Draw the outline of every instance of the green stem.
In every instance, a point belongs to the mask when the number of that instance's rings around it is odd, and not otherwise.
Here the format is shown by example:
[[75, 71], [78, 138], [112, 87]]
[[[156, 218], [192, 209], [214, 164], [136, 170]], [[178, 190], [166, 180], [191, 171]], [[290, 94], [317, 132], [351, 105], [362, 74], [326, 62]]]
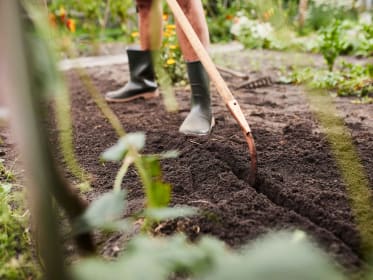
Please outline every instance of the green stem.
[[102, 113], [110, 123], [116, 132], [119, 137], [121, 137], [125, 135], [126, 134], [124, 129], [122, 126], [120, 121], [116, 115], [111, 109], [104, 99], [100, 92], [98, 90], [94, 85], [92, 81], [84, 69], [80, 68], [79, 67], [76, 71], [78, 74], [81, 80], [86, 87], [89, 93], [96, 104], [101, 111]]
[[29, 47], [25, 38], [24, 24], [20, 21], [21, 16], [19, 11], [20, 1], [0, 1], [0, 40], [0, 58], [8, 66], [1, 69], [6, 78], [2, 80], [11, 94], [6, 95], [12, 108], [12, 121], [17, 133], [17, 138], [23, 158], [24, 164], [28, 172], [29, 193], [32, 198], [31, 203], [33, 212], [34, 224], [38, 225], [35, 234], [40, 245], [39, 250], [46, 268], [45, 273], [45, 279], [70, 279], [65, 269], [61, 247], [55, 210], [52, 206], [50, 194], [50, 188], [54, 187], [55, 178], [47, 172], [51, 165], [49, 152], [45, 145], [47, 141], [40, 120], [40, 104], [38, 87], [33, 82], [30, 61], [26, 51], [26, 46]]
[[55, 99], [55, 104], [56, 118], [57, 124], [59, 131], [59, 140], [63, 156], [66, 162], [66, 164], [71, 173], [77, 178], [82, 181], [89, 181], [90, 176], [85, 171], [80, 165], [75, 155], [73, 143], [72, 122], [70, 111], [71, 105], [70, 101], [69, 94], [65, 88], [58, 93]]
[[124, 177], [127, 172], [130, 165], [134, 162], [134, 158], [130, 155], [127, 155], [124, 160], [123, 163], [116, 176], [114, 184], [114, 188], [113, 188], [115, 192], [119, 192], [121, 189], [121, 185]]
[[[147, 196], [148, 198], [149, 190], [148, 192], [148, 187], [151, 183], [150, 179], [149, 181], [149, 176], [147, 176], [147, 171], [144, 166], [140, 155], [138, 155], [135, 159], [134, 163], [135, 163], [136, 168], [138, 171], [143, 185], [145, 189], [146, 198]], [[147, 207], [151, 206], [150, 205], [149, 206], [147, 201]]]

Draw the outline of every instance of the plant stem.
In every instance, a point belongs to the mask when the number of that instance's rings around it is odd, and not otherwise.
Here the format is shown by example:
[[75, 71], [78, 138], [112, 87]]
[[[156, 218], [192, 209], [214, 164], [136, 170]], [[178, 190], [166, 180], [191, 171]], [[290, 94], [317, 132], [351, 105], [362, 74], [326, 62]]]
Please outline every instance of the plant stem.
[[55, 96], [55, 108], [57, 125], [59, 130], [59, 140], [63, 156], [66, 162], [66, 164], [71, 173], [82, 182], [90, 180], [90, 175], [82, 168], [77, 159], [75, 155], [73, 143], [72, 122], [70, 113], [71, 105], [68, 91], [64, 88]]
[[121, 187], [121, 184], [125, 175], [127, 172], [129, 167], [134, 161], [134, 157], [130, 155], [127, 155], [124, 160], [123, 163], [116, 176], [114, 184], [114, 191], [116, 192], [120, 191]]
[[102, 34], [105, 30], [110, 13], [110, 0], [107, 0], [106, 3], [105, 11], [103, 20], [101, 28], [101, 29]]
[[[10, 17], [6, 11], [0, 18], [5, 20], [0, 26], [0, 31], [5, 45], [1, 48], [9, 51], [4, 58], [6, 66], [4, 73], [9, 76], [4, 80], [10, 94], [6, 95], [12, 109], [13, 122], [29, 179], [33, 214], [39, 226], [41, 251], [46, 268], [52, 270], [45, 273], [54, 273], [57, 269], [63, 278], [66, 274], [58, 264], [62, 259], [56, 214], [51, 203], [51, 194], [63, 208], [71, 221], [83, 213], [87, 205], [85, 201], [79, 197], [62, 176], [55, 162], [49, 140], [49, 135], [44, 124], [46, 115], [45, 100], [45, 85], [39, 83], [37, 76], [39, 72], [35, 70], [35, 61], [31, 59], [38, 50], [33, 48], [29, 38], [35, 33], [34, 26], [17, 21], [19, 17], [16, 12], [16, 5], [20, 6], [20, 1], [15, 1], [11, 5], [4, 4], [5, 8], [0, 11], [9, 10], [15, 14]], [[90, 233], [76, 237], [77, 245], [82, 253], [91, 253], [95, 250]], [[14, 1], [2, 1], [1, 3], [9, 3]]]
[[28, 66], [26, 51], [24, 47], [25, 38], [20, 21], [19, 1], [0, 1], [0, 36], [2, 39], [0, 42], [0, 48], [3, 52], [0, 53], [2, 63], [0, 67], [5, 64], [9, 67], [3, 67], [1, 73], [5, 76], [3, 82], [8, 90], [12, 89], [12, 94], [8, 94], [6, 97], [12, 108], [11, 113], [13, 113], [12, 121], [18, 135], [17, 139], [20, 143], [20, 147], [24, 158], [25, 166], [28, 172], [29, 191], [32, 198], [32, 206], [33, 216], [37, 225], [38, 232], [36, 234], [41, 255], [46, 268], [45, 275], [47, 279], [53, 279], [60, 280], [69, 279], [64, 267], [61, 247], [60, 247], [57, 221], [55, 212], [51, 202], [48, 187], [53, 182], [44, 169], [47, 157], [45, 151], [41, 150], [41, 145], [45, 142], [41, 140], [39, 119], [36, 116], [35, 100], [33, 100], [36, 95], [33, 91], [30, 77], [27, 70]]
[[103, 114], [110, 123], [116, 132], [119, 137], [121, 137], [125, 135], [126, 134], [124, 129], [120, 121], [113, 111], [111, 109], [104, 99], [103, 97], [98, 90], [94, 85], [92, 81], [85, 71], [85, 70], [81, 68], [77, 68], [76, 71], [78, 74], [83, 83], [86, 87], [88, 91], [92, 98]]
[[298, 12], [299, 20], [299, 27], [302, 28], [304, 27], [305, 20], [308, 7], [308, 0], [300, 0], [299, 7], [299, 14]]

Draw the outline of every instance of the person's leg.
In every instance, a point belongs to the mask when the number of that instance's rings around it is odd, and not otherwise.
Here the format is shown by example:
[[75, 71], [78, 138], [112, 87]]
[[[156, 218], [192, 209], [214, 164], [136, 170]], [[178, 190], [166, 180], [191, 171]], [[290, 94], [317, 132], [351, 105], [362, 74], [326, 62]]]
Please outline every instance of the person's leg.
[[109, 92], [105, 95], [105, 99], [110, 102], [126, 102], [140, 98], [150, 98], [158, 96], [157, 84], [156, 82], [153, 64], [152, 53], [160, 48], [162, 35], [162, 8], [161, 1], [157, 0], [136, 0], [136, 4], [138, 13], [139, 30], [140, 36], [140, 49], [127, 49], [130, 74], [130, 79], [126, 85], [114, 91]]
[[[178, 130], [182, 133], [194, 135], [205, 135], [210, 133], [214, 123], [211, 107], [210, 84], [208, 76], [196, 53], [193, 49], [184, 33], [179, 25], [177, 23], [177, 33], [180, 45], [187, 67], [188, 75], [192, 91], [191, 102], [192, 107], [190, 112]], [[196, 33], [203, 45], [207, 48], [209, 44], [209, 36], [208, 29], [201, 1], [199, 0], [178, 0], [180, 5]]]
[[141, 50], [156, 50], [160, 49], [161, 45], [162, 35], [162, 2], [159, 0], [136, 0], [137, 9], [138, 13], [138, 18], [140, 38], [140, 42]]
[[[210, 42], [209, 39], [209, 34], [206, 20], [201, 0], [178, 0], [181, 7], [203, 45], [208, 48]], [[198, 61], [199, 59], [181, 28], [178, 23], [176, 25], [178, 38], [180, 45], [184, 58], [187, 62]]]

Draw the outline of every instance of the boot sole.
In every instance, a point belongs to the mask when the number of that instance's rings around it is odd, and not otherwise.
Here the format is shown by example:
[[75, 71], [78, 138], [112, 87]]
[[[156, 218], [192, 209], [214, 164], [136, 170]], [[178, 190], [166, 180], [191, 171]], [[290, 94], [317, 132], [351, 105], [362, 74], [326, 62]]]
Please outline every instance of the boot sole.
[[135, 95], [131, 97], [125, 98], [120, 98], [122, 99], [117, 98], [113, 98], [105, 97], [105, 99], [107, 102], [118, 103], [123, 103], [132, 101], [141, 98], [146, 100], [158, 97], [159, 96], [159, 92], [157, 88], [157, 90], [153, 92], [147, 92]]

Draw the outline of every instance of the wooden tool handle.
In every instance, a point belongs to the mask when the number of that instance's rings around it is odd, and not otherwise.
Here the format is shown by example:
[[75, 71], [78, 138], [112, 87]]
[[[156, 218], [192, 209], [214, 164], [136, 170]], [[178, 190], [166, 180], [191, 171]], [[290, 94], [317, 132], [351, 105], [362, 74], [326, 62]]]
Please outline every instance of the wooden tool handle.
[[184, 32], [189, 41], [200, 60], [213, 83], [214, 83], [219, 93], [223, 99], [226, 104], [230, 101], [234, 99], [232, 94], [224, 81], [205, 48], [198, 37], [190, 23], [182, 10], [176, 0], [166, 0], [175, 17], [181, 28]]

